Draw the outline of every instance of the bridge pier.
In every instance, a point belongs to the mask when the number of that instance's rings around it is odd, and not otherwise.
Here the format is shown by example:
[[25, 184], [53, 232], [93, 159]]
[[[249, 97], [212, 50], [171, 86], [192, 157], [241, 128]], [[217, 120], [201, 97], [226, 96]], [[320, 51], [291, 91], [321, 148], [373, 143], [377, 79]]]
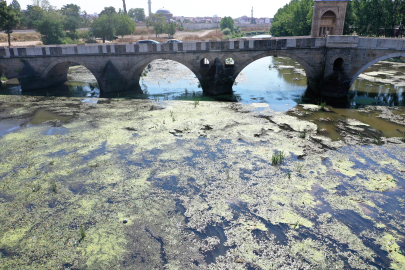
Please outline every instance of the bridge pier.
[[232, 87], [234, 83], [235, 79], [233, 77], [233, 70], [225, 69], [218, 57], [215, 60], [213, 65], [205, 72], [201, 76], [200, 83], [201, 89], [202, 87], [204, 93], [212, 95], [219, 95], [232, 93]]
[[69, 68], [69, 64], [65, 63], [57, 66], [46, 78], [43, 78], [40, 73], [39, 73], [32, 67], [30, 63], [25, 62], [21, 72], [18, 77], [19, 82], [23, 91], [28, 91], [33, 90], [50, 87], [67, 81], [67, 73]]

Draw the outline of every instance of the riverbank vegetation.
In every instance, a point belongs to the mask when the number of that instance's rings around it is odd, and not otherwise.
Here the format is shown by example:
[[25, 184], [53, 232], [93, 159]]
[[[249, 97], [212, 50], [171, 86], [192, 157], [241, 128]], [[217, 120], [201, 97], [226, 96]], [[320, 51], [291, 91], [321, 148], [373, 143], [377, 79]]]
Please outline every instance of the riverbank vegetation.
[[[105, 7], [103, 11], [98, 16], [89, 16], [86, 11], [82, 11], [78, 5], [72, 4], [65, 5], [59, 10], [52, 7], [48, 0], [42, 0], [34, 1], [32, 5], [27, 5], [26, 9], [22, 11], [20, 6], [17, 0], [13, 0], [13, 3], [7, 6], [6, 2], [0, 2], [0, 28], [8, 33], [9, 46], [12, 40], [25, 41], [37, 40], [37, 34], [27, 35], [16, 34], [11, 37], [12, 30], [17, 28], [24, 29], [36, 29], [40, 34], [40, 38], [43, 44], [69, 44], [83, 42], [94, 42], [91, 37], [101, 38], [103, 41], [116, 39], [117, 36], [131, 35], [135, 30], [135, 19], [142, 19], [142, 14], [137, 10], [131, 10], [130, 16], [120, 9], [117, 12], [114, 7]], [[93, 30], [92, 33], [88, 32], [83, 32], [79, 36], [78, 28], [88, 27]]]
[[[405, 16], [405, 1], [401, 0], [354, 0], [348, 3], [344, 29], [344, 35], [356, 33], [363, 36], [378, 36], [395, 37], [402, 36], [404, 32]], [[311, 34], [311, 29], [313, 12], [314, 0], [293, 0], [277, 11], [271, 26], [271, 34], [274, 36], [305, 36]]]

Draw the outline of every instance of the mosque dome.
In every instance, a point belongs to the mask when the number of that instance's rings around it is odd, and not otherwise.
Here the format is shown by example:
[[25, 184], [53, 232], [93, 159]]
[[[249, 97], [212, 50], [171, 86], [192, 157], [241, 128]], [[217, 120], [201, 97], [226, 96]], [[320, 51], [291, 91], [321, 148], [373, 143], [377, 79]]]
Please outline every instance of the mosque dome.
[[165, 9], [164, 7], [159, 9], [155, 12], [157, 13], [168, 14], [173, 14], [167, 9]]

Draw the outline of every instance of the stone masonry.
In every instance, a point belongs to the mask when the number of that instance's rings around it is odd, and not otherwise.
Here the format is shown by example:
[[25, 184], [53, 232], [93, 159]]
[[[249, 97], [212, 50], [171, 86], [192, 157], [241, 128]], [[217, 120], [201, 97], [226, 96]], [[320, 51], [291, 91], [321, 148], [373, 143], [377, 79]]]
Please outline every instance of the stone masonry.
[[[159, 44], [137, 44], [125, 43], [101, 44], [36, 46], [22, 47], [0, 47], [0, 68], [8, 78], [18, 77], [23, 91], [45, 88], [66, 81], [69, 66], [77, 64], [82, 65], [91, 71], [97, 80], [101, 90], [105, 92], [117, 92], [130, 89], [140, 90], [139, 80], [143, 70], [150, 62], [156, 59], [168, 59], [181, 63], [190, 69], [198, 79], [204, 92], [215, 95], [231, 92], [234, 80], [245, 67], [254, 61], [267, 56], [278, 56], [289, 57], [300, 63], [307, 75], [308, 89], [319, 96], [335, 99], [345, 98], [351, 85], [360, 73], [373, 64], [387, 58], [405, 56], [405, 42], [400, 39], [368, 38], [361, 38], [357, 36], [329, 36], [325, 38], [296, 37], [288, 38], [278, 38], [192, 41], [183, 43]], [[234, 65], [226, 65], [225, 60], [231, 57], [234, 61]]]
[[329, 32], [330, 35], [343, 35], [344, 25], [348, 0], [315, 0], [314, 3], [313, 19], [312, 21], [311, 36], [314, 38], [319, 37], [323, 37], [324, 33]]

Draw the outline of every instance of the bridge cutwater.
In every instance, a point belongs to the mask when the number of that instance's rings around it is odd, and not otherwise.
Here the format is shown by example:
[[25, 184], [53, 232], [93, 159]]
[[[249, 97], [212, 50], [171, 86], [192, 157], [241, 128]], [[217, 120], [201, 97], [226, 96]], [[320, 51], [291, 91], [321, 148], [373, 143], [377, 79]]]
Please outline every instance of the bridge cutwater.
[[[233, 83], [240, 72], [248, 65], [254, 61], [267, 56], [280, 56], [292, 58], [302, 66], [306, 73], [309, 92], [314, 93], [322, 97], [335, 99], [346, 98], [349, 88], [358, 76], [370, 66], [387, 58], [405, 56], [405, 41], [401, 39], [377, 38], [364, 38], [357, 36], [329, 36], [325, 38], [298, 37], [251, 39], [207, 40], [165, 44], [139, 44], [125, 43], [103, 44], [31, 46], [21, 47], [0, 47], [0, 68], [8, 78], [17, 77], [21, 85], [22, 91], [34, 90], [49, 87], [66, 81], [69, 66], [78, 64], [86, 67], [97, 79], [101, 91], [109, 93], [132, 89], [140, 89], [139, 80], [144, 68], [152, 61], [158, 59], [169, 59], [180, 63], [189, 68], [197, 77], [204, 92], [215, 95], [231, 92]], [[233, 65], [226, 62], [228, 58], [233, 58]]]

